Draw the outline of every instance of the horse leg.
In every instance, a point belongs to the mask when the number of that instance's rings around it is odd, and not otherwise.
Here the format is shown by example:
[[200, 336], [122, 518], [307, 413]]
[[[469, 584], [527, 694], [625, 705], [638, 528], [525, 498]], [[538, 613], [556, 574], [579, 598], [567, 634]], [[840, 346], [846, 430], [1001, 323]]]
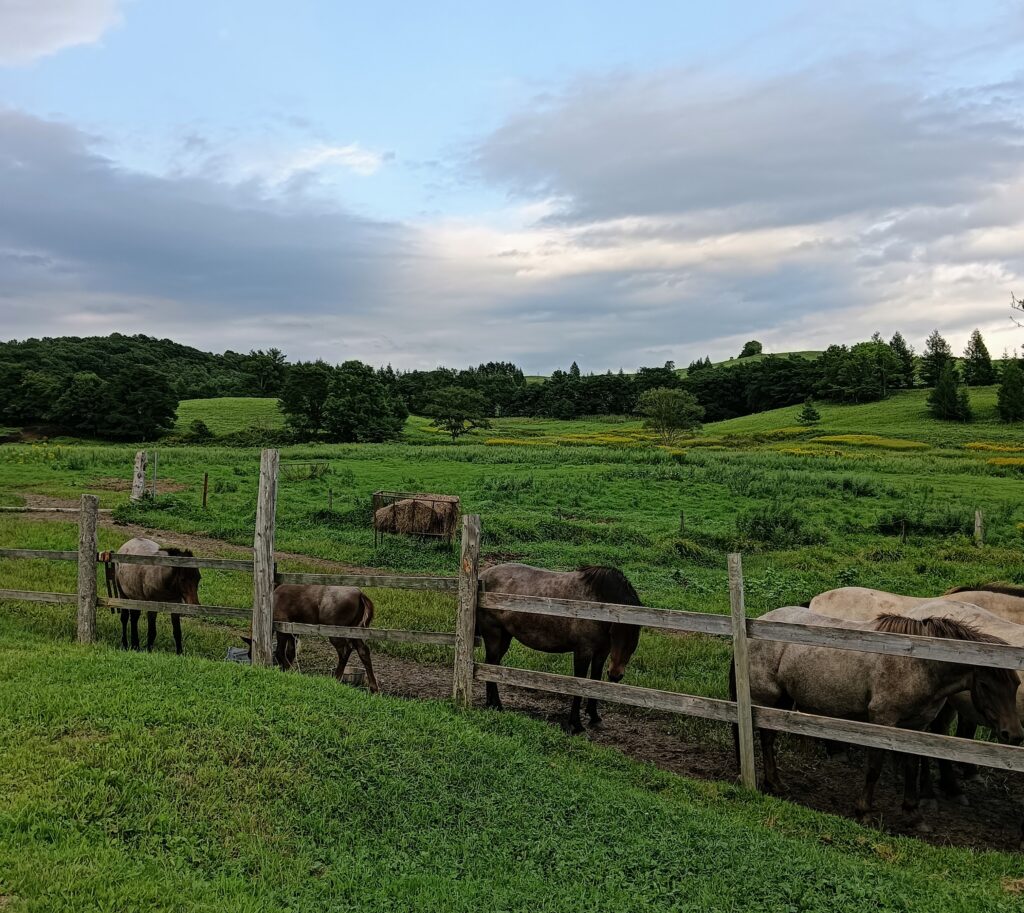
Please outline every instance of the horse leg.
[[[485, 651], [485, 662], [489, 664], [500, 665], [511, 644], [511, 635], [504, 630], [484, 631]], [[488, 682], [486, 686], [486, 707], [498, 710], [503, 709], [496, 683]]]
[[[762, 748], [762, 761], [764, 769], [764, 785], [767, 792], [777, 795], [784, 791], [784, 787], [778, 773], [776, 758], [776, 741], [777, 735], [776, 731], [762, 728], [758, 730]], [[738, 754], [738, 730], [736, 736]]]
[[156, 639], [156, 617], [157, 613], [153, 612], [147, 612], [147, 652], [152, 652]]
[[171, 617], [172, 632], [175, 645], [175, 651], [177, 655], [182, 655], [183, 651], [182, 646], [181, 616], [173, 613]]
[[885, 749], [869, 748], [867, 754], [864, 789], [856, 804], [856, 818], [863, 819], [872, 809], [873, 805], [875, 788], [884, 764], [886, 753]]
[[276, 651], [276, 657], [278, 666], [282, 671], [286, 671], [291, 668], [294, 655], [294, 635], [280, 631], [277, 632]]
[[122, 630], [122, 636], [121, 643], [122, 649], [126, 650], [129, 648], [128, 633], [128, 629], [130, 613], [128, 609], [122, 609], [120, 613]]
[[[598, 653], [593, 658], [591, 664], [590, 678], [595, 681], [600, 681], [603, 675], [605, 663], [607, 659], [607, 654]], [[596, 727], [600, 726], [602, 721], [598, 711], [598, 703], [596, 699], [590, 698], [587, 704], [587, 711], [591, 726]]]
[[365, 669], [367, 685], [370, 692], [375, 694], [379, 692], [379, 687], [373, 671], [370, 652], [366, 642], [362, 640], [355, 640], [355, 649]]
[[[955, 768], [951, 761], [939, 758], [938, 763], [940, 777], [939, 781], [942, 792], [948, 797], [962, 804], [968, 804], [957, 778]], [[932, 732], [944, 735], [948, 734], [949, 727], [956, 713], [955, 709], [947, 702], [928, 728]], [[937, 808], [937, 801], [932, 785], [930, 773], [931, 760], [922, 756], [922, 796], [932, 808]]]
[[[960, 738], [973, 739], [976, 737], [977, 725], [968, 721], [958, 718], [955, 735]], [[959, 763], [960, 773], [964, 780], [973, 780], [978, 778], [979, 774], [977, 766], [969, 763]]]
[[137, 651], [140, 649], [138, 626], [139, 620], [141, 614], [141, 610], [130, 610], [131, 637], [131, 649]]
[[337, 638], [333, 637], [329, 640], [335, 648], [338, 656], [338, 663], [335, 673], [335, 678], [341, 682], [344, 671], [353, 648], [352, 641], [347, 638]]
[[[581, 710], [582, 700], [581, 696], [575, 696], [572, 700], [567, 730], [573, 734], [578, 734], [584, 731], [581, 719]], [[586, 678], [592, 661], [592, 655], [577, 650], [574, 654], [574, 677], [581, 678]]]

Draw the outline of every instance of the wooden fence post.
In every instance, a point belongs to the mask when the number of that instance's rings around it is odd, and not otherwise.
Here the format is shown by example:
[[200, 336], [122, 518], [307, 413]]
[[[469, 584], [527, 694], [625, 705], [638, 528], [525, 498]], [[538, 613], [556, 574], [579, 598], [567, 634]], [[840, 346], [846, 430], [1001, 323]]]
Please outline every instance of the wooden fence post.
[[79, 643], [87, 644], [96, 641], [97, 571], [97, 533], [98, 499], [96, 495], [82, 495], [79, 516], [78, 574], [77, 591], [77, 639]]
[[982, 511], [979, 507], [975, 512], [974, 529], [974, 536], [975, 544], [980, 547], [984, 544], [984, 520]]
[[728, 565], [733, 638], [733, 650], [736, 692], [738, 738], [741, 782], [746, 787], [756, 789], [757, 785], [754, 755], [751, 701], [749, 686], [749, 667], [744, 590], [741, 554], [731, 552], [728, 556]]
[[154, 450], [152, 457], [152, 469], [151, 492], [151, 497], [155, 500], [157, 497], [157, 481], [158, 459], [158, 451]]
[[464, 515], [463, 522], [459, 577], [458, 602], [455, 633], [455, 649], [453, 687], [453, 700], [459, 709], [469, 708], [472, 703], [475, 629], [478, 592], [480, 537], [480, 519], [478, 515]]
[[278, 450], [264, 449], [261, 454], [258, 497], [256, 513], [253, 552], [253, 574], [254, 586], [252, 624], [252, 661], [254, 665], [268, 666], [272, 664], [273, 646], [273, 598], [275, 582], [274, 546], [276, 515], [276, 502], [279, 455]]
[[147, 456], [146, 451], [141, 450], [136, 452], [134, 464], [133, 475], [130, 499], [133, 501], [139, 501], [145, 496], [146, 482]]
[[204, 472], [202, 499], [202, 506], [203, 510], [207, 509], [208, 494], [209, 476], [209, 472]]

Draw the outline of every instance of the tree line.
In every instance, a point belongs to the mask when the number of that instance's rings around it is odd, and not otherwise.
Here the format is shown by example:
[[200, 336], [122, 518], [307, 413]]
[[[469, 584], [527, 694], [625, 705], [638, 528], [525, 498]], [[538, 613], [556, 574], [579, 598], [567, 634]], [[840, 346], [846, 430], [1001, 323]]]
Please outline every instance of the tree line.
[[[290, 363], [278, 349], [211, 354], [171, 341], [144, 336], [64, 337], [0, 343], [0, 425], [22, 426], [44, 425], [99, 438], [137, 440], [157, 438], [172, 429], [180, 399], [238, 396], [278, 397], [290, 439], [373, 442], [397, 437], [409, 413], [430, 417], [438, 428], [455, 437], [502, 415], [567, 419], [598, 415], [665, 414], [669, 402], [694, 421], [715, 421], [806, 402], [863, 403], [884, 399], [894, 391], [920, 386], [932, 388], [928, 404], [938, 418], [966, 421], [972, 416], [967, 388], [1001, 383], [997, 408], [1005, 421], [1024, 421], [1024, 372], [1015, 356], [995, 363], [976, 329], [960, 359], [936, 329], [918, 356], [898, 331], [887, 342], [879, 335], [852, 345], [832, 345], [817, 357], [764, 355], [759, 341], [747, 341], [736, 362], [717, 366], [704, 356], [680, 372], [672, 362], [639, 370], [584, 374], [575, 363], [542, 381], [530, 381], [513, 362], [492, 362], [468, 368], [402, 371], [350, 361], [334, 366], [322, 361]], [[203, 440], [210, 434], [197, 427], [192, 439]], [[668, 397], [651, 391], [673, 391], [686, 396]]]

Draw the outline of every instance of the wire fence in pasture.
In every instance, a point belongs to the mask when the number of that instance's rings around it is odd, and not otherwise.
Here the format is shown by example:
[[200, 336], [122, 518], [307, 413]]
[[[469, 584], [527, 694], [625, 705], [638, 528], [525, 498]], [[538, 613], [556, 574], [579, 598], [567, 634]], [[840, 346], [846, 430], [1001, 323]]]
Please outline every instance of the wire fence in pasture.
[[[95, 642], [97, 607], [202, 616], [234, 616], [252, 619], [252, 664], [271, 666], [275, 633], [440, 645], [453, 648], [452, 697], [459, 708], [471, 707], [475, 682], [491, 682], [577, 697], [597, 699], [724, 722], [738, 727], [741, 780], [746, 787], [757, 788], [753, 747], [754, 731], [762, 728], [972, 764], [1024, 772], [1024, 748], [753, 705], [750, 694], [749, 640], [763, 640], [1014, 670], [1024, 669], [1024, 647], [746, 618], [741, 556], [728, 555], [730, 616], [591, 601], [519, 595], [488, 591], [479, 583], [481, 526], [479, 515], [462, 516], [459, 572], [453, 577], [341, 573], [328, 574], [279, 572], [274, 555], [279, 460], [277, 450], [262, 452], [252, 560], [99, 554], [97, 548], [98, 498], [83, 494], [79, 514], [78, 550], [0, 549], [0, 558], [76, 561], [79, 580], [75, 594], [0, 589], [0, 600], [76, 604], [78, 641]], [[474, 649], [481, 642], [475, 631], [477, 607], [574, 619], [585, 619], [730, 638], [736, 674], [736, 700], [727, 700], [477, 662]], [[273, 590], [280, 583], [356, 586], [421, 590], [456, 594], [457, 606], [453, 632], [310, 625], [273, 621]], [[98, 596], [96, 564], [108, 560], [126, 564], [206, 568], [244, 573], [253, 576], [253, 608], [144, 601]]]

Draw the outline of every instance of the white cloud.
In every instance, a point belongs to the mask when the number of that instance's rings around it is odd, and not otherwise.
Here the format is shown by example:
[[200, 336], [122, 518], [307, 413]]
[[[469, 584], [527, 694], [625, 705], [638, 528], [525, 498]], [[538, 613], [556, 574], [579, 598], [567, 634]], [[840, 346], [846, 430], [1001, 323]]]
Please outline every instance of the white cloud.
[[97, 42], [109, 29], [121, 22], [120, 0], [0, 0], [0, 65], [21, 65], [69, 47]]
[[319, 144], [300, 150], [281, 166], [279, 180], [283, 181], [291, 179], [298, 174], [319, 170], [326, 167], [340, 167], [360, 176], [371, 176], [381, 168], [386, 156], [379, 152], [363, 148], [357, 142], [344, 145], [333, 145]]

